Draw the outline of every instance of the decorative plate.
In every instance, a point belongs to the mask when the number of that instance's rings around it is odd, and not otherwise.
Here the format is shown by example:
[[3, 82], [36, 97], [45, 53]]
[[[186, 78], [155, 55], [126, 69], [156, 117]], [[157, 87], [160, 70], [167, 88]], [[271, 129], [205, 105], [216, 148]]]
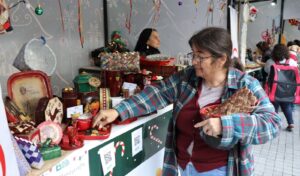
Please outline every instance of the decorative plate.
[[52, 140], [52, 144], [59, 144], [62, 138], [63, 134], [62, 128], [61, 127], [58, 123], [50, 121], [46, 121], [42, 123], [36, 128], [40, 129], [41, 143], [45, 142], [47, 138], [51, 138]]

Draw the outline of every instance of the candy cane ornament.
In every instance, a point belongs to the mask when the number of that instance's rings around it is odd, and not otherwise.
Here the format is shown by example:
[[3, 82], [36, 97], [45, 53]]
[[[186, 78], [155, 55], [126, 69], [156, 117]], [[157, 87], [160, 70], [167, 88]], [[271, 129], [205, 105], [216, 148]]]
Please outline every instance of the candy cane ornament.
[[160, 128], [156, 125], [152, 125], [150, 128], [149, 126], [150, 130], [150, 139], [151, 139], [160, 144], [162, 144], [162, 141], [158, 138], [154, 136], [152, 132], [154, 128], [155, 129], [157, 130]]
[[[125, 151], [125, 145], [123, 141], [118, 141], [115, 145], [115, 156], [116, 154], [117, 149], [120, 145], [121, 147], [121, 155], [123, 158]], [[111, 170], [109, 174], [111, 176], [113, 176], [113, 170]]]
[[118, 141], [115, 145], [115, 153], [116, 155], [116, 151], [119, 146], [123, 147], [122, 148], [121, 152], [121, 156], [123, 157], [125, 152], [125, 145], [123, 141]]

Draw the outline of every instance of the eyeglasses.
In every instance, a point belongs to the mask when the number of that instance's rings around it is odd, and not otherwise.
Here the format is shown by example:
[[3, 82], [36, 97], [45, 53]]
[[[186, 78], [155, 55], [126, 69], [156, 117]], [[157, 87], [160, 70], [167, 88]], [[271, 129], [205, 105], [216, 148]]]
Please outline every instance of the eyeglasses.
[[201, 62], [205, 60], [206, 59], [213, 57], [212, 55], [204, 57], [200, 56], [197, 54], [193, 52], [191, 52], [187, 54], [188, 55], [186, 56], [192, 60], [199, 62]]

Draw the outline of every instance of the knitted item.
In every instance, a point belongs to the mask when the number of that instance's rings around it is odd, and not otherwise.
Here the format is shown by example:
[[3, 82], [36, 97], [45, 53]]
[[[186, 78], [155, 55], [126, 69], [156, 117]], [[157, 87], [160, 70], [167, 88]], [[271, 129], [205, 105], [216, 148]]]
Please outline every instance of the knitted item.
[[257, 99], [248, 88], [244, 87], [245, 88], [240, 89], [236, 92], [227, 100], [221, 104], [217, 106], [212, 107], [207, 109], [206, 112], [205, 116], [208, 117], [216, 117], [216, 116], [220, 117], [222, 115], [228, 115], [236, 113], [248, 113], [252, 112], [253, 109], [257, 102]]
[[15, 152], [17, 162], [20, 175], [27, 175], [31, 172], [31, 168], [25, 157], [21, 151], [14, 137], [12, 135], [11, 140], [12, 138], [13, 148]]
[[41, 169], [44, 164], [44, 161], [40, 152], [38, 148], [39, 147], [35, 145], [31, 142], [27, 140], [21, 138], [15, 137], [16, 140], [18, 145], [25, 157], [28, 162], [31, 166], [32, 167], [37, 169]]

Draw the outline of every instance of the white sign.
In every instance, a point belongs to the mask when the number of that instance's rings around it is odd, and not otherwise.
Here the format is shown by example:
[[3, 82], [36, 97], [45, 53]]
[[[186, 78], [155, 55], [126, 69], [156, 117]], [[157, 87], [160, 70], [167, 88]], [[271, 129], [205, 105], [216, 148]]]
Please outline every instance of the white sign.
[[230, 27], [231, 31], [230, 32], [231, 34], [231, 38], [233, 47], [232, 52], [232, 56], [230, 57], [239, 57], [239, 53], [238, 38], [238, 13], [233, 7], [229, 6], [230, 10]]
[[143, 143], [142, 132], [142, 128], [140, 128], [132, 132], [131, 136], [132, 138], [132, 157], [133, 157], [138, 153], [143, 150]]
[[0, 139], [0, 176], [12, 176], [10, 175], [16, 176], [20, 175], [17, 165], [16, 157], [14, 152], [12, 143], [11, 139], [11, 135], [9, 130], [8, 128], [8, 124], [7, 120], [4, 106], [3, 101], [1, 85], [0, 86], [0, 122], [1, 126], [0, 131], [1, 136]]
[[79, 116], [83, 114], [83, 105], [80, 105], [76, 106], [67, 108], [67, 118], [71, 118], [73, 114], [74, 115], [75, 115], [79, 117]]
[[[112, 173], [114, 166], [115, 168], [115, 151], [114, 142], [111, 143], [99, 149], [98, 154], [100, 155], [101, 165], [102, 163], [103, 174], [105, 175], [109, 172], [111, 171]], [[101, 167], [100, 165], [99, 167]]]
[[75, 176], [90, 175], [88, 161], [89, 157], [88, 156], [88, 151], [85, 149], [79, 149], [74, 152], [65, 159], [61, 161], [50, 169], [50, 170], [42, 174], [44, 175], [41, 176]]

